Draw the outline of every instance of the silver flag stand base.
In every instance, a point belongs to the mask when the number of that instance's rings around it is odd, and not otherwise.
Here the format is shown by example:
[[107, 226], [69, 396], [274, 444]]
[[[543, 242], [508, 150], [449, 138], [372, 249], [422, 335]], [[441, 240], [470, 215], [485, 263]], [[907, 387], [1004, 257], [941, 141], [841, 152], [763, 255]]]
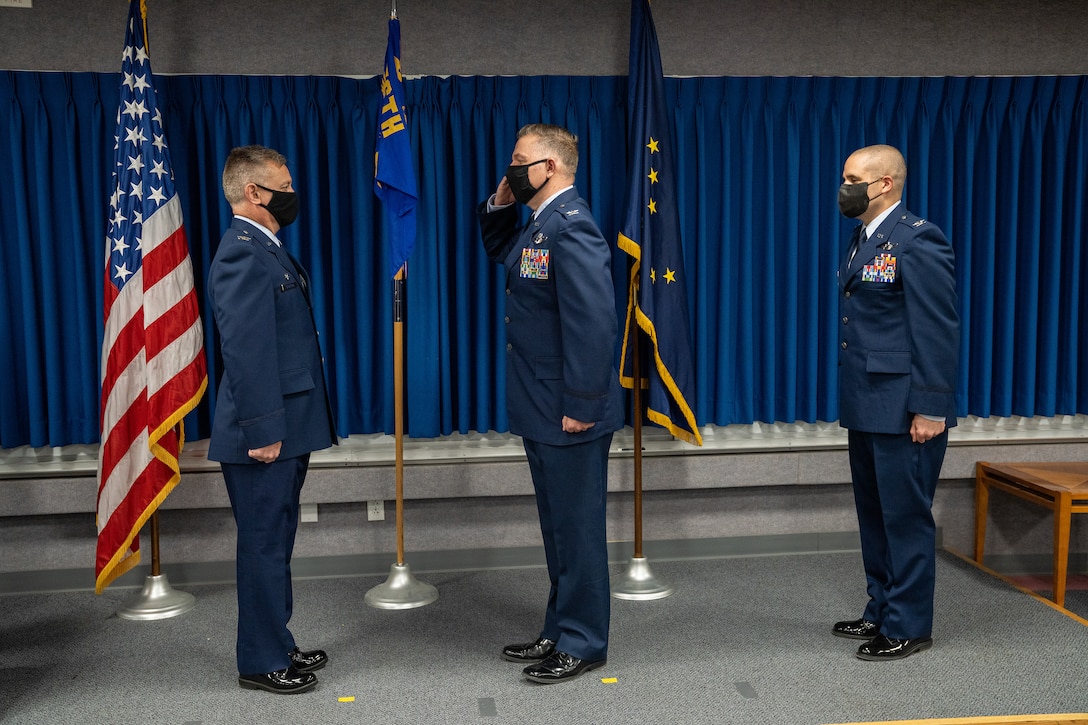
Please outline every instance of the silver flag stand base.
[[154, 620], [174, 617], [189, 611], [195, 606], [195, 598], [191, 593], [177, 591], [172, 588], [165, 574], [154, 576], [149, 575], [145, 580], [144, 588], [138, 597], [116, 612], [120, 618], [132, 620]]
[[392, 564], [389, 577], [385, 583], [374, 587], [367, 592], [364, 598], [365, 603], [372, 607], [382, 609], [405, 609], [421, 607], [434, 602], [438, 597], [438, 592], [435, 587], [418, 581], [413, 577], [407, 564]]
[[660, 580], [652, 573], [645, 557], [632, 557], [626, 570], [623, 574], [613, 577], [611, 585], [611, 595], [616, 598], [627, 600], [651, 600], [669, 597], [674, 591], [674, 587]]

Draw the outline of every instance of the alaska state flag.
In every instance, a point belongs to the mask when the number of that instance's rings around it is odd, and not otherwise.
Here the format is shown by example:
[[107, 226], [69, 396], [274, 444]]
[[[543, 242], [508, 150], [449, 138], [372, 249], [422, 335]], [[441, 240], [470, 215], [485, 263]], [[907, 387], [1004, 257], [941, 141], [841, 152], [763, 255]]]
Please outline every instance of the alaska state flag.
[[628, 90], [629, 176], [625, 220], [618, 236], [618, 246], [633, 258], [628, 295], [628, 308], [620, 370], [621, 384], [631, 389], [635, 383], [630, 352], [632, 315], [651, 341], [642, 372], [647, 393], [648, 418], [682, 440], [701, 446], [702, 442], [690, 401], [694, 401], [694, 382], [685, 275], [676, 198], [675, 171], [676, 158], [670, 138], [659, 49], [648, 0], [632, 0]]
[[378, 119], [375, 158], [375, 191], [390, 216], [391, 225], [390, 276], [395, 276], [407, 260], [414, 246], [416, 231], [416, 208], [418, 196], [404, 109], [405, 94], [400, 58], [400, 32], [399, 21], [395, 16], [390, 19], [384, 72], [381, 82], [382, 102]]

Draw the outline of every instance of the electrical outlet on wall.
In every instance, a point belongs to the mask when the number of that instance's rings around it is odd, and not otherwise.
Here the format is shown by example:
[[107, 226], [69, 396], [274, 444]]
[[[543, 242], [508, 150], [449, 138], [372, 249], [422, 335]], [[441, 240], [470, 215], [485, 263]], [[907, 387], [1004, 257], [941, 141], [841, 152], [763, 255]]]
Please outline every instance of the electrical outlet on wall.
[[368, 521], [380, 521], [385, 519], [384, 506], [384, 500], [373, 500], [368, 502], [367, 512], [368, 514]]

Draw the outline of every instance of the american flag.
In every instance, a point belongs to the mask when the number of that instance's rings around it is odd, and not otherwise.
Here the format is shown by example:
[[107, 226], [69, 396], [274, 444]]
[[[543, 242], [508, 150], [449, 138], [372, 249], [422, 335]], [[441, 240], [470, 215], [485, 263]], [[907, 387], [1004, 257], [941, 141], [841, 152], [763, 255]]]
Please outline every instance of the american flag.
[[190, 258], [147, 52], [144, 20], [139, 0], [132, 0], [122, 61], [122, 72], [104, 272], [104, 334], [101, 365], [101, 446], [99, 456], [97, 516], [96, 593], [139, 562], [139, 530], [180, 480], [179, 454], [184, 440], [181, 419], [197, 405], [207, 386], [202, 327]]

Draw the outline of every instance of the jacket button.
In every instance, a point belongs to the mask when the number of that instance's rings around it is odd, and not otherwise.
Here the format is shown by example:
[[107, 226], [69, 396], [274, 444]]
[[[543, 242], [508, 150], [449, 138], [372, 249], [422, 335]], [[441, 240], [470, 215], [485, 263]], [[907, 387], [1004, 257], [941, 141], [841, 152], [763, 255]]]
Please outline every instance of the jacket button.
[[843, 325], [848, 324], [848, 317], [845, 316], [841, 318]]
[[513, 347], [512, 344], [508, 343], [506, 346], [507, 352], [512, 351]]
[[[851, 294], [849, 291], [847, 291], [843, 294], [846, 298], [850, 298]], [[508, 293], [509, 295], [509, 290]]]
[[505, 294], [509, 296], [511, 293], [511, 291], [508, 287], [505, 291]]
[[505, 316], [504, 318], [504, 322], [508, 324], [510, 323], [510, 318], [509, 316]]
[[846, 341], [842, 341], [841, 346], [843, 350], [847, 349], [848, 345]]

